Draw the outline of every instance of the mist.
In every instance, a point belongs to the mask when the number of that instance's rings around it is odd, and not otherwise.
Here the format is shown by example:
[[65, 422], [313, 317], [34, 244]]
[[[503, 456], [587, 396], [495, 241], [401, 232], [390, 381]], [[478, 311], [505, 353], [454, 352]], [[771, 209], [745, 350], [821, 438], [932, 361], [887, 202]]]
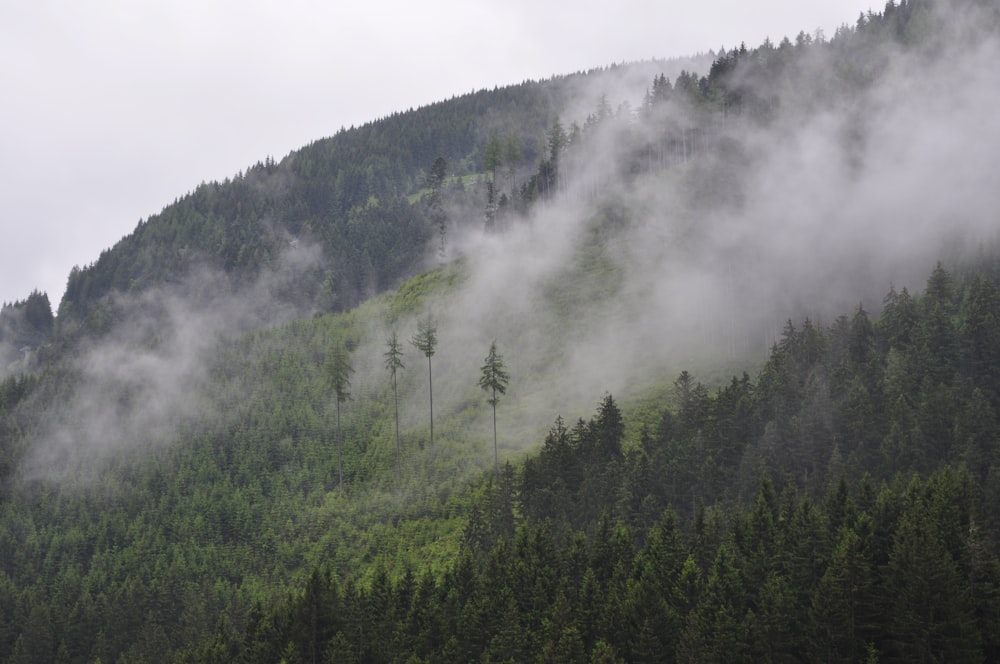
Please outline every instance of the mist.
[[[957, 260], [999, 240], [1000, 176], [995, 167], [1000, 135], [1000, 90], [991, 67], [1000, 55], [1000, 44], [958, 20], [930, 58], [925, 51], [894, 51], [874, 82], [857, 94], [793, 95], [767, 124], [737, 113], [713, 119], [697, 150], [686, 145], [653, 167], [637, 163], [633, 146], [671, 126], [685, 132], [697, 122], [691, 107], [671, 102], [650, 116], [641, 110], [651, 81], [627, 69], [588, 79], [560, 117], [564, 126], [583, 125], [603, 98], [615, 112], [564, 153], [559, 193], [535, 204], [526, 217], [506, 219], [501, 233], [486, 234], [480, 213], [449, 219], [447, 254], [464, 276], [457, 287], [430, 297], [421, 312], [403, 317], [374, 316], [353, 353], [355, 398], [385, 398], [388, 382], [381, 358], [392, 330], [404, 341], [407, 367], [400, 375], [400, 424], [411, 443], [427, 419], [426, 360], [405, 342], [416, 330], [416, 317], [430, 313], [437, 319], [439, 344], [434, 359], [435, 421], [456, 418], [473, 448], [491, 459], [491, 411], [476, 384], [491, 341], [496, 341], [512, 379], [497, 409], [503, 454], [536, 445], [558, 414], [569, 420], [588, 416], [605, 393], [627, 398], [670, 383], [683, 369], [760, 367], [787, 320], [828, 323], [860, 306], [876, 314], [889, 287], [919, 292], [937, 260]], [[210, 271], [193, 271], [185, 283], [115, 300], [114, 307], [129, 324], [81, 352], [72, 365], [73, 389], [44, 421], [21, 471], [27, 479], [61, 480], [81, 464], [94, 475], [132, 453], [145, 455], [169, 448], [191, 423], [220, 421], [229, 414], [205, 411], [203, 394], [211, 380], [207, 367], [222, 340], [313, 314], [287, 305], [281, 295], [301, 274], [326, 260], [315, 247], [289, 247], [276, 270], [241, 290], [212, 287], [226, 278]], [[788, 80], [798, 84], [831, 79], [825, 46], [797, 60], [802, 70]], [[432, 240], [428, 268], [441, 260]]]
[[[703, 153], [639, 175], [627, 160], [629, 139], [657, 131], [639, 111], [621, 111], [566, 153], [567, 182], [557, 197], [536, 205], [531, 215], [493, 236], [476, 231], [482, 220], [454, 220], [455, 227], [474, 229], [452, 240], [462, 247], [469, 274], [460, 291], [430, 306], [440, 320], [435, 392], [442, 412], [464, 408], [490, 343], [495, 338], [511, 372], [511, 385], [498, 415], [514, 433], [507, 435], [507, 446], [535, 445], [557, 414], [571, 420], [589, 415], [604, 394], [636, 396], [651, 385], [669, 385], [680, 370], [722, 365], [759, 367], [789, 319], [798, 327], [806, 317], [825, 326], [860, 307], [876, 315], [889, 288], [920, 292], [937, 260], [952, 264], [998, 243], [1000, 175], [995, 166], [1000, 138], [999, 91], [991, 65], [1000, 54], [997, 38], [969, 29], [976, 19], [957, 13], [950, 17], [954, 29], [931, 50], [889, 51], [889, 63], [859, 95], [825, 95], [819, 103], [787, 104], [766, 127], [740, 116], [720, 118]], [[646, 89], [619, 83], [612, 98], [606, 80], [601, 87], [582, 91], [579, 104], [562, 115], [563, 124], [582, 123], [603, 95], [613, 108], [638, 109]], [[816, 49], [793, 80], [801, 84], [830, 79], [831, 63]], [[691, 120], [679, 106], [670, 119], [680, 126]], [[485, 430], [489, 409], [482, 407], [480, 426]]]
[[108, 466], [135, 463], [169, 450], [171, 445], [188, 433], [225, 422], [233, 414], [209, 410], [208, 391], [213, 379], [210, 373], [219, 346], [250, 331], [291, 321], [312, 313], [292, 304], [286, 295], [300, 279], [323, 260], [319, 246], [291, 243], [275, 262], [277, 266], [243, 287], [234, 287], [227, 274], [201, 266], [194, 266], [182, 281], [134, 294], [117, 293], [101, 305], [116, 322], [106, 334], [85, 339], [66, 367], [59, 386], [60, 396], [49, 401], [48, 411], [38, 417], [38, 427], [21, 468], [22, 480], [88, 484], [101, 477]]

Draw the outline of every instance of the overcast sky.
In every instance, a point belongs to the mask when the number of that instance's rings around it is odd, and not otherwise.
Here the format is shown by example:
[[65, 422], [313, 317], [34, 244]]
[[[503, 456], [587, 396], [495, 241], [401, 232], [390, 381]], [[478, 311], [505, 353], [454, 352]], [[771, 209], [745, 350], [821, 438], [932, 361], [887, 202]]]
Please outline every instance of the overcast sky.
[[270, 155], [279, 159], [296, 148], [346, 127], [471, 91], [633, 60], [690, 55], [746, 42], [749, 47], [821, 28], [831, 37], [838, 24], [853, 23], [861, 10], [882, 8], [862, 0], [736, 2], [732, 0], [578, 0], [572, 2], [437, 0], [344, 3], [301, 0], [180, 0], [138, 3], [127, 0], [0, 2], [0, 303], [23, 299], [34, 289], [46, 291], [56, 308], [72, 266], [89, 264], [143, 220], [204, 181], [221, 180]]

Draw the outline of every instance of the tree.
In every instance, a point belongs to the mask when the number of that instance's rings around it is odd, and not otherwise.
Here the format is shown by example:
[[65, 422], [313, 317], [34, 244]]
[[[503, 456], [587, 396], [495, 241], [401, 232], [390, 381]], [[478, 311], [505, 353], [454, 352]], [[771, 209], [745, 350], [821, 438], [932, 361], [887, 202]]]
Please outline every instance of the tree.
[[433, 406], [433, 387], [431, 359], [435, 352], [437, 341], [437, 324], [432, 315], [428, 314], [425, 318], [418, 319], [416, 332], [410, 341], [418, 350], [426, 356], [428, 363], [428, 371], [430, 406], [430, 446], [433, 451], [434, 443]]
[[431, 188], [432, 192], [440, 191], [445, 182], [447, 173], [448, 165], [447, 160], [443, 157], [439, 156], [435, 160], [427, 177], [427, 185]]
[[401, 478], [401, 449], [399, 431], [398, 396], [397, 383], [397, 371], [405, 367], [402, 360], [402, 351], [395, 331], [393, 331], [391, 336], [387, 343], [387, 350], [384, 354], [386, 368], [389, 372], [391, 376], [394, 401], [395, 427], [396, 448], [397, 454], [396, 474], [398, 484]]
[[856, 661], [863, 654], [865, 645], [872, 633], [878, 613], [873, 592], [873, 572], [871, 563], [866, 558], [861, 539], [851, 528], [845, 527], [840, 530], [839, 540], [826, 570], [816, 587], [816, 591], [812, 598], [810, 618], [813, 625], [815, 640], [815, 658], [827, 661]]
[[496, 199], [496, 174], [503, 161], [503, 145], [496, 133], [492, 133], [484, 148], [483, 153], [483, 167], [491, 176], [487, 186], [486, 226], [489, 231], [495, 230], [497, 200]]
[[327, 371], [328, 379], [334, 391], [337, 407], [338, 468], [339, 476], [339, 490], [343, 492], [343, 437], [341, 427], [341, 404], [351, 398], [350, 391], [350, 375], [354, 370], [350, 363], [346, 348], [339, 343], [333, 349], [327, 361]]
[[506, 136], [503, 147], [503, 161], [506, 167], [506, 174], [509, 182], [511, 199], [513, 200], [516, 194], [516, 184], [515, 180], [517, 172], [518, 166], [523, 158], [522, 138], [517, 133], [512, 133]]
[[560, 180], [564, 180], [564, 173], [562, 172], [560, 158], [568, 144], [568, 137], [558, 117], [556, 117], [547, 135], [547, 143], [550, 155], [550, 162], [552, 169], [551, 179], [553, 187], [558, 190]]
[[485, 363], [481, 368], [481, 376], [479, 382], [479, 386], [490, 395], [488, 402], [493, 407], [493, 421], [495, 464], [495, 473], [499, 478], [499, 470], [496, 421], [496, 406], [499, 400], [499, 395], [504, 395], [509, 381], [509, 376], [505, 369], [502, 357], [497, 351], [495, 339], [491, 344], [488, 355], [485, 359]]
[[439, 250], [439, 255], [443, 258], [445, 254], [445, 239], [447, 227], [447, 218], [444, 212], [442, 197], [442, 191], [446, 180], [448, 165], [447, 160], [439, 156], [435, 160], [427, 177], [427, 185], [431, 190], [429, 205], [432, 220], [438, 230], [440, 243]]
[[503, 163], [504, 155], [504, 146], [497, 134], [493, 133], [488, 140], [483, 151], [483, 166], [486, 171], [490, 173], [492, 182], [496, 182], [496, 172]]

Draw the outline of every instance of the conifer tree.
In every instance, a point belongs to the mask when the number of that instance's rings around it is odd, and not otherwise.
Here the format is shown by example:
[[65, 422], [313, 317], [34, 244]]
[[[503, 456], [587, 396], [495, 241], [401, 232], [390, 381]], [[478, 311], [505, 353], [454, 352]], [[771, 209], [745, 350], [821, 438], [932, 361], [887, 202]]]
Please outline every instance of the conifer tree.
[[327, 371], [328, 379], [334, 391], [337, 408], [338, 469], [338, 485], [341, 493], [343, 490], [343, 438], [341, 426], [341, 404], [350, 399], [350, 374], [354, 371], [347, 354], [346, 348], [338, 343], [334, 348], [327, 361]]
[[439, 256], [444, 259], [445, 253], [445, 243], [447, 227], [447, 217], [444, 211], [443, 202], [443, 189], [447, 176], [448, 165], [447, 160], [439, 156], [435, 160], [427, 177], [427, 184], [431, 191], [429, 208], [432, 220], [438, 231], [440, 244], [439, 249]]
[[484, 170], [490, 173], [490, 179], [487, 183], [487, 203], [485, 212], [486, 218], [486, 227], [489, 232], [495, 230], [497, 204], [496, 177], [497, 171], [503, 163], [503, 145], [497, 134], [493, 132], [484, 148], [483, 153], [483, 164]]
[[435, 353], [437, 342], [437, 322], [430, 313], [425, 318], [419, 319], [417, 323], [417, 331], [410, 341], [418, 350], [426, 356], [428, 363], [429, 396], [430, 402], [430, 446], [433, 451], [434, 444], [433, 392], [432, 368], [431, 359]]
[[516, 196], [516, 176], [519, 164], [523, 158], [523, 145], [521, 137], [517, 133], [512, 133], [506, 136], [503, 147], [503, 159], [506, 169], [506, 173], [509, 183], [511, 200]]
[[387, 350], [384, 354], [386, 368], [389, 372], [391, 377], [394, 401], [395, 431], [397, 459], [396, 467], [397, 485], [401, 478], [401, 450], [399, 430], [399, 423], [397, 377], [397, 370], [405, 368], [402, 358], [402, 350], [395, 331], [393, 331], [391, 336], [387, 343]]
[[499, 395], [504, 395], [509, 381], [509, 376], [505, 368], [502, 357], [497, 351], [495, 339], [491, 344], [488, 355], [485, 359], [485, 363], [481, 368], [481, 376], [479, 382], [479, 386], [490, 395], [488, 401], [493, 409], [493, 421], [495, 464], [495, 473], [499, 478], [499, 470], [496, 421], [496, 406], [499, 400]]

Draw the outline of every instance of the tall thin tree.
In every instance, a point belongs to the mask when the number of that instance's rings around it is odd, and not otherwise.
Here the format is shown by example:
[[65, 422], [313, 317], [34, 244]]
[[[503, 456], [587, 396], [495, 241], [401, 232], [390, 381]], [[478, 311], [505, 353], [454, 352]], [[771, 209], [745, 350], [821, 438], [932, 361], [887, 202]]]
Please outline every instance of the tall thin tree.
[[418, 350], [426, 356], [428, 363], [428, 371], [430, 406], [430, 447], [432, 451], [434, 447], [433, 389], [431, 357], [435, 354], [437, 342], [437, 322], [429, 312], [426, 317], [418, 319], [416, 332], [410, 341]]
[[497, 442], [496, 407], [499, 400], [499, 395], [504, 395], [509, 381], [509, 377], [501, 355], [497, 351], [495, 339], [491, 344], [489, 352], [481, 369], [481, 376], [479, 382], [479, 386], [490, 395], [488, 401], [493, 409], [493, 420], [495, 467], [496, 475], [499, 479], [498, 447]]
[[395, 429], [397, 460], [396, 466], [397, 484], [399, 484], [401, 477], [401, 448], [399, 430], [398, 396], [397, 383], [397, 373], [399, 369], [405, 368], [402, 358], [403, 353], [395, 331], [393, 331], [391, 336], [387, 343], [387, 350], [384, 354], [386, 368], [389, 372], [391, 376], [394, 400], [395, 418]]
[[337, 418], [339, 492], [343, 493], [343, 453], [344, 441], [341, 426], [341, 405], [350, 398], [350, 375], [354, 371], [351, 365], [346, 348], [341, 344], [336, 344], [327, 360], [327, 376], [335, 394]]
[[503, 163], [503, 144], [495, 131], [490, 137], [483, 149], [483, 168], [491, 176], [487, 184], [487, 202], [485, 212], [486, 230], [491, 232], [496, 230], [497, 198], [497, 171]]
[[508, 134], [504, 142], [503, 149], [503, 162], [506, 168], [506, 174], [510, 188], [510, 195], [511, 201], [514, 201], [516, 196], [516, 177], [518, 168], [523, 158], [523, 143], [520, 135], [513, 132]]
[[444, 210], [443, 191], [447, 176], [448, 165], [447, 160], [440, 156], [435, 159], [428, 175], [426, 184], [430, 188], [429, 207], [431, 218], [439, 233], [439, 258], [444, 259], [446, 255], [446, 248], [447, 216]]

